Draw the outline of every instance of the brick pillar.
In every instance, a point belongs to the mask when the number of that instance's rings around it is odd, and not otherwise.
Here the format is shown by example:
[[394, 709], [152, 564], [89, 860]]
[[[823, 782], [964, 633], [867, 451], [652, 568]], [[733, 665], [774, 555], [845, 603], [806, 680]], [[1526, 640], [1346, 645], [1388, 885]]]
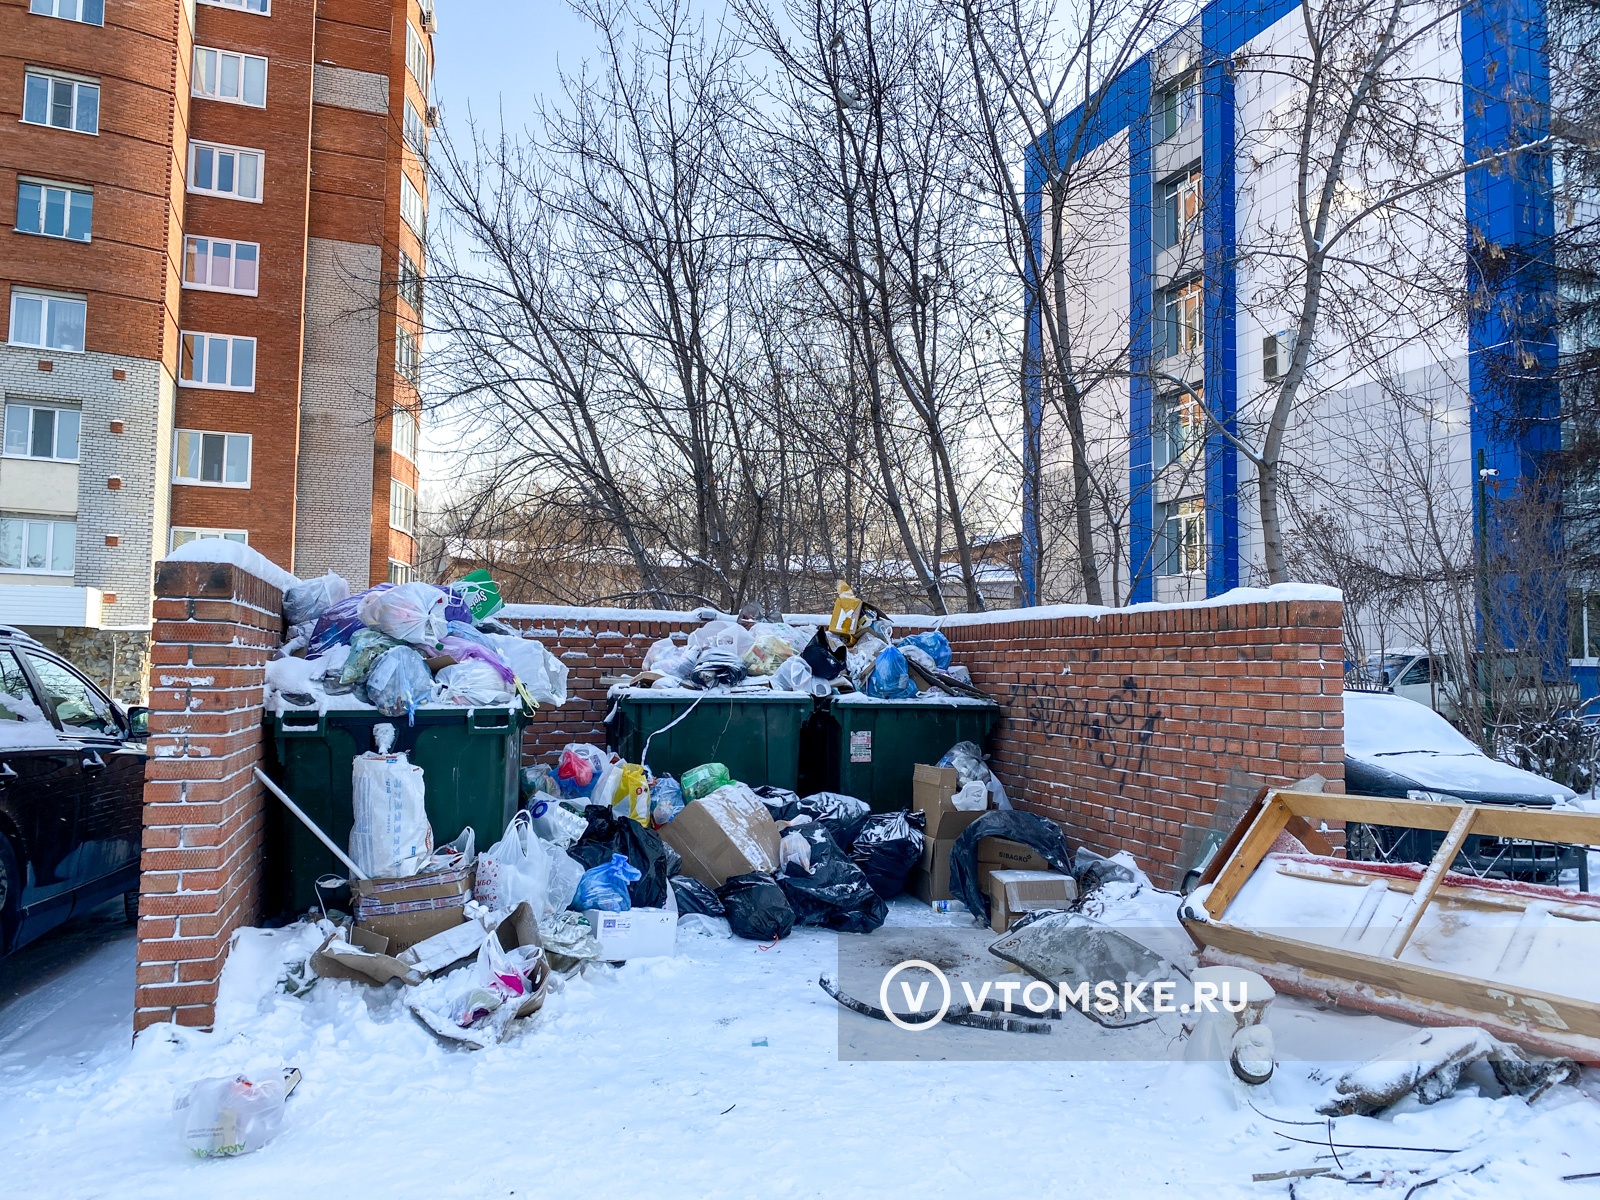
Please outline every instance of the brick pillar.
[[146, 773], [134, 1029], [161, 1022], [208, 1027], [213, 1021], [218, 982], [233, 931], [258, 917], [266, 792], [252, 775], [264, 755], [264, 665], [282, 638], [281, 591], [237, 566], [196, 562], [165, 562], [157, 565], [151, 654], [149, 762]]

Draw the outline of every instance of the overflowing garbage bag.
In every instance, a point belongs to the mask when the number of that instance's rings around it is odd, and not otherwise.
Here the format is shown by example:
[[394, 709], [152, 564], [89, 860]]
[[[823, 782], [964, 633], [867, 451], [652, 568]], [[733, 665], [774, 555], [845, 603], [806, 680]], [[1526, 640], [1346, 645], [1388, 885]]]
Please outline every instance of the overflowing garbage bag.
[[351, 596], [348, 581], [330, 570], [326, 575], [292, 586], [285, 591], [283, 602], [284, 619], [288, 625], [295, 626], [316, 621], [326, 610]]
[[591, 795], [599, 776], [607, 764], [607, 754], [598, 747], [584, 743], [572, 743], [563, 748], [559, 758], [555, 774], [563, 798], [585, 798]]
[[809, 845], [809, 869], [800, 869], [796, 863], [788, 864], [777, 880], [799, 924], [820, 926], [842, 932], [869, 933], [881, 926], [887, 918], [888, 906], [862, 870], [835, 842], [825, 827], [815, 822], [791, 827], [784, 836], [804, 840]]
[[903, 699], [916, 697], [919, 689], [912, 679], [905, 655], [895, 646], [885, 646], [877, 655], [869, 672], [865, 690], [869, 696], [886, 699]]
[[705, 883], [685, 875], [672, 875], [669, 881], [675, 895], [675, 899], [680, 916], [694, 914], [721, 917], [726, 915], [725, 907], [715, 891]]
[[629, 911], [632, 906], [629, 887], [642, 877], [624, 854], [614, 853], [604, 862], [585, 871], [578, 884], [570, 906], [576, 909], [616, 912]]
[[680, 682], [689, 678], [694, 671], [698, 654], [697, 648], [685, 645], [681, 647], [669, 637], [653, 643], [644, 656], [643, 669], [648, 672], [656, 672]]
[[363, 595], [355, 613], [362, 622], [406, 643], [438, 649], [448, 633], [448, 623], [453, 620], [471, 622], [471, 612], [460, 598], [431, 584], [412, 582], [381, 590], [373, 589]]
[[920, 810], [872, 814], [861, 823], [851, 844], [851, 856], [878, 895], [887, 901], [904, 892], [907, 879], [921, 858], [924, 840], [925, 816]]
[[472, 621], [485, 621], [505, 606], [498, 585], [487, 571], [479, 569], [471, 572], [449, 586], [448, 590], [456, 595], [468, 607]]
[[363, 627], [351, 636], [348, 646], [349, 651], [340, 670], [339, 683], [345, 687], [351, 687], [368, 679], [373, 665], [383, 653], [404, 644], [377, 630]]
[[715, 893], [722, 903], [731, 929], [736, 936], [756, 941], [771, 942], [788, 936], [795, 922], [795, 915], [781, 887], [766, 873], [753, 872], [730, 877]]
[[436, 677], [439, 699], [456, 704], [468, 706], [485, 706], [509, 704], [512, 696], [509, 686], [501, 673], [488, 663], [474, 659], [441, 668]]
[[489, 908], [510, 911], [525, 902], [529, 903], [536, 917], [543, 918], [568, 907], [585, 872], [585, 865], [574, 860], [558, 847], [542, 840], [534, 829], [531, 816], [525, 811], [519, 811], [508, 825], [503, 838], [478, 857], [474, 899]]
[[407, 644], [389, 649], [376, 658], [366, 680], [366, 689], [373, 705], [385, 716], [412, 718], [417, 708], [429, 701], [433, 694], [434, 680], [421, 654]]
[[933, 630], [907, 636], [898, 640], [895, 645], [903, 652], [909, 654], [913, 650], [925, 655], [934, 667], [941, 670], [949, 669], [952, 661], [952, 651], [949, 641], [943, 633]]
[[628, 888], [634, 907], [659, 908], [666, 904], [668, 859], [665, 846], [655, 832], [629, 817], [618, 815], [608, 806], [592, 804], [584, 808], [588, 826], [584, 834], [567, 852], [586, 867], [597, 867], [616, 854], [621, 854], [637, 872]]

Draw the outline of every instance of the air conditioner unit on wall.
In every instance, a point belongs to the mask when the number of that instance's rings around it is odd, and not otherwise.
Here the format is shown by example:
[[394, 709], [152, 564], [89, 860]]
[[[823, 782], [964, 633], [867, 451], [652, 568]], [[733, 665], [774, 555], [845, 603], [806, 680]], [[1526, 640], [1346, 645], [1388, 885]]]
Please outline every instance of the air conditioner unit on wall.
[[436, 17], [434, 11], [430, 8], [425, 8], [421, 15], [421, 26], [424, 32], [431, 34], [437, 33]]
[[1280, 381], [1288, 371], [1293, 352], [1293, 336], [1285, 330], [1264, 336], [1262, 340], [1262, 373], [1264, 381], [1271, 382]]

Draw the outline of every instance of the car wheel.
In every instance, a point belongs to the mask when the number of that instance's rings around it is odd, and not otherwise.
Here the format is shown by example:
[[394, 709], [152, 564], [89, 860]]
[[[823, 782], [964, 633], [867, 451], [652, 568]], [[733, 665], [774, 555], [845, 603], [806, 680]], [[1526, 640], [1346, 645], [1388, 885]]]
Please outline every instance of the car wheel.
[[16, 915], [20, 902], [22, 879], [11, 843], [5, 835], [0, 834], [0, 954], [6, 953], [10, 948], [16, 929]]
[[139, 915], [139, 906], [140, 892], [136, 889], [123, 894], [123, 900], [126, 919], [131, 923], [137, 923]]

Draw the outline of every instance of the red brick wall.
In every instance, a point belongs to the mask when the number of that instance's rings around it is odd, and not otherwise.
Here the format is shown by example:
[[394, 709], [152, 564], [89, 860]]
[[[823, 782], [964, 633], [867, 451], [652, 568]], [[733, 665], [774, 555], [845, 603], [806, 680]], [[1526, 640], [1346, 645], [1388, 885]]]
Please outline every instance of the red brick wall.
[[150, 703], [150, 758], [146, 775], [135, 1021], [136, 1030], [163, 1021], [207, 1027], [212, 1022], [218, 982], [232, 933], [258, 917], [265, 792], [251, 774], [264, 757], [263, 692], [264, 664], [282, 640], [281, 591], [238, 568], [225, 564], [161, 563], [156, 572]]
[[993, 746], [997, 771], [1018, 805], [1060, 821], [1070, 838], [1105, 853], [1126, 848], [1162, 883], [1175, 884], [1185, 866], [1177, 860], [1183, 824], [1207, 821], [1232, 770], [1284, 784], [1320, 772], [1338, 789], [1343, 779], [1341, 612], [1337, 602], [1294, 601], [1124, 612], [945, 627], [957, 662], [967, 664], [975, 683], [1006, 708]]

